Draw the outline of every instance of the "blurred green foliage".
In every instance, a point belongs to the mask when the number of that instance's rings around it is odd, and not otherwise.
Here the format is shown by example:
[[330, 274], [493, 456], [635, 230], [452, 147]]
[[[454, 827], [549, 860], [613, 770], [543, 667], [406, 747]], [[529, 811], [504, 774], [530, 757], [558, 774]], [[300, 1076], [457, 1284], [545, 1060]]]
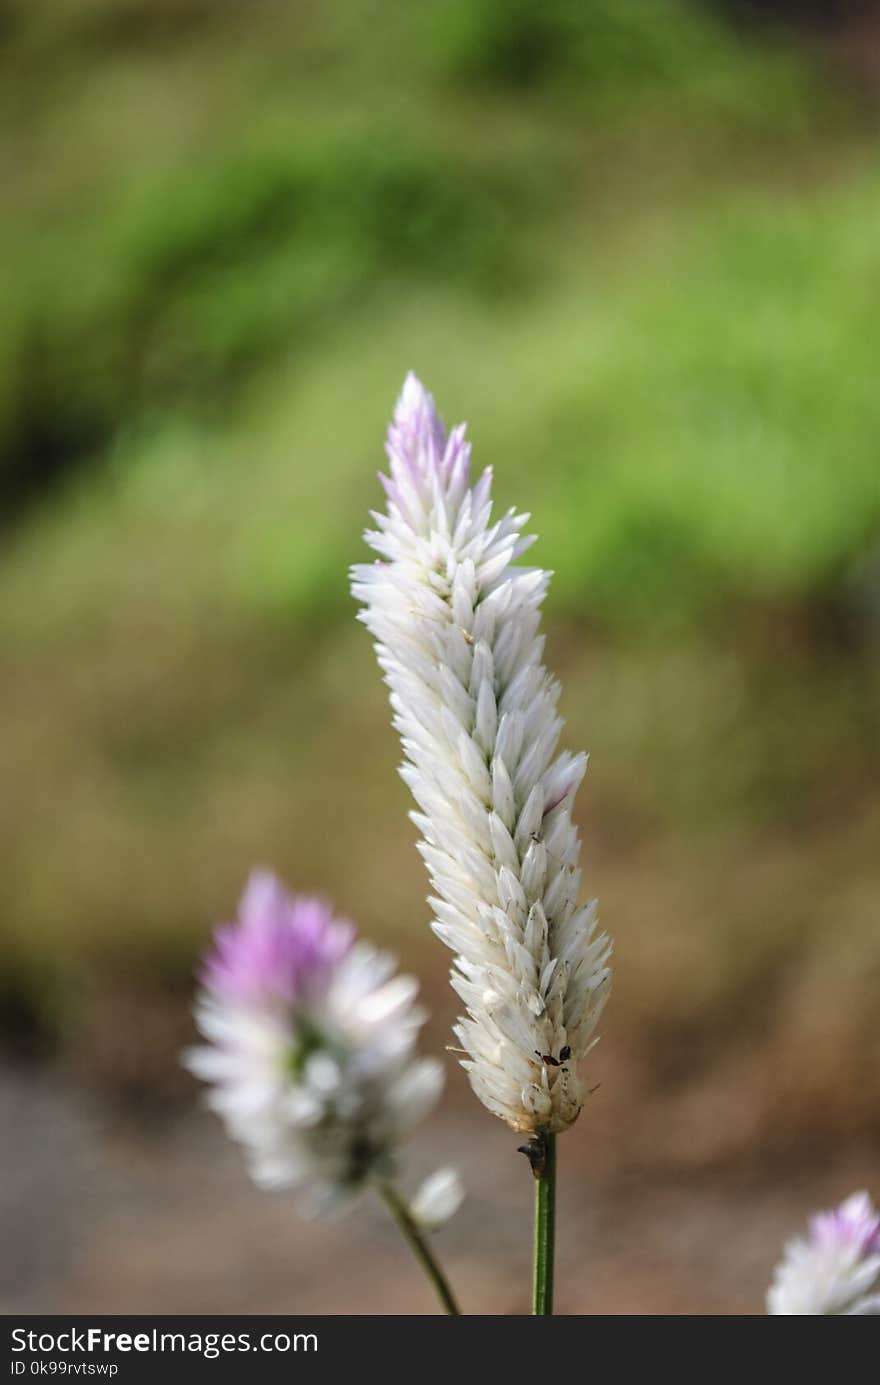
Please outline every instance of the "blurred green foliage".
[[[86, 262], [70, 277], [70, 263], [50, 262], [23, 296], [18, 323], [11, 324], [5, 419], [6, 492], [27, 491], [47, 465], [63, 468], [109, 441], [119, 427], [142, 411], [175, 405], [194, 408], [239, 383], [293, 337], [304, 350], [316, 328], [359, 306], [370, 284], [383, 274], [419, 273], [471, 283], [481, 292], [504, 283], [512, 249], [503, 238], [506, 182], [496, 169], [482, 175], [458, 165], [450, 173], [438, 151], [356, 137], [293, 150], [265, 146], [206, 165], [195, 180], [188, 175], [141, 190], [115, 226], [103, 226], [94, 265]], [[60, 294], [47, 297], [47, 280], [61, 273]]]
[[[540, 456], [544, 484], [540, 523], [560, 571], [559, 598], [609, 621], [701, 615], [726, 593], [783, 594], [836, 582], [876, 529], [878, 502], [870, 437], [878, 418], [870, 383], [867, 286], [877, 283], [875, 239], [880, 183], [870, 160], [821, 178], [809, 171], [817, 141], [858, 142], [852, 123], [794, 50], [735, 35], [710, 9], [673, 0], [635, 4], [440, 0], [410, 7], [356, 0], [334, 5], [121, 0], [72, 0], [7, 6], [5, 159], [16, 189], [16, 213], [0, 239], [6, 317], [0, 340], [0, 492], [10, 513], [77, 465], [94, 465], [131, 433], [190, 418], [198, 429], [228, 428], [246, 387], [340, 347], [334, 335], [368, 321], [373, 350], [389, 362], [384, 397], [416, 352], [382, 332], [400, 303], [415, 302], [421, 326], [456, 302], [483, 310], [481, 346], [463, 337], [455, 350], [483, 361], [482, 377], [460, 404], [474, 418], [493, 389], [514, 399], [489, 430], [512, 478]], [[329, 589], [344, 546], [329, 508], [301, 573], [281, 564], [271, 599], [308, 615], [316, 592]], [[780, 161], [803, 162], [807, 187], [774, 186]], [[492, 364], [512, 377], [492, 383]]]
[[[667, 115], [673, 110], [728, 120], [735, 125], [755, 122], [777, 128], [804, 122], [809, 86], [804, 69], [781, 50], [771, 55], [757, 45], [741, 41], [709, 6], [673, 0], [630, 0], [625, 6], [612, 0], [550, 0], [538, 5], [521, 0], [436, 0], [423, 8], [421, 52], [428, 51], [430, 69], [464, 86], [481, 81], [515, 89], [557, 91], [573, 114], [588, 115], [593, 121], [637, 113], [657, 102]], [[763, 83], [772, 80], [772, 99]]]
[[[717, 23], [676, 3], [522, 5], [446, 0], [410, 7], [351, 0], [329, 8], [306, 4], [205, 4], [203, 0], [68, 0], [61, 6], [12, 3], [6, 8], [5, 155], [16, 189], [16, 213], [1, 241], [6, 319], [0, 350], [0, 496], [12, 503], [103, 446], [139, 413], [173, 406], [197, 407], [240, 385], [273, 353], [295, 341], [307, 351], [314, 330], [369, 306], [371, 292], [385, 279], [467, 284], [481, 294], [528, 291], [528, 241], [538, 207], [558, 217], [572, 201], [560, 188], [574, 174], [571, 120], [598, 117], [612, 103], [649, 114], [652, 100], [718, 120], [771, 115], [760, 84], [773, 77], [773, 122], [790, 113], [779, 92], [794, 64], [736, 47]], [[526, 83], [545, 106], [542, 126], [505, 150], [506, 89]], [[793, 107], [805, 109], [806, 82], [794, 81]], [[471, 108], [450, 112], [460, 94]], [[481, 80], [501, 89], [480, 95]]]

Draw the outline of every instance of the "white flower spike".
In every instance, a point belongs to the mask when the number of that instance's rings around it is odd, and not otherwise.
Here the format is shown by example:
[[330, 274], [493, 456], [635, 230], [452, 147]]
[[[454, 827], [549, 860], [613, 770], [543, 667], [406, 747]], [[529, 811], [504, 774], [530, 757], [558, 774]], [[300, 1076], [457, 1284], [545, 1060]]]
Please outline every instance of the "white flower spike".
[[521, 533], [528, 516], [511, 511], [492, 523], [489, 470], [471, 487], [470, 450], [461, 425], [447, 435], [430, 396], [412, 374], [408, 375], [387, 438], [391, 477], [381, 476], [388, 505], [366, 537], [379, 560], [353, 568], [353, 595], [365, 605], [360, 616], [373, 635], [406, 759], [401, 771], [420, 809], [412, 814], [433, 888], [434, 932], [456, 953], [452, 983], [468, 1010], [455, 1031], [468, 1056], [463, 1064], [480, 1101], [517, 1131], [533, 1135], [560, 1132], [576, 1121], [585, 1097], [579, 1070], [609, 991], [609, 941], [596, 931], [596, 902], [579, 907], [579, 839], [571, 818], [573, 798], [586, 769], [586, 755], [555, 754], [562, 723], [555, 710], [560, 688], [543, 666], [540, 610], [550, 574], [516, 563], [532, 540]]

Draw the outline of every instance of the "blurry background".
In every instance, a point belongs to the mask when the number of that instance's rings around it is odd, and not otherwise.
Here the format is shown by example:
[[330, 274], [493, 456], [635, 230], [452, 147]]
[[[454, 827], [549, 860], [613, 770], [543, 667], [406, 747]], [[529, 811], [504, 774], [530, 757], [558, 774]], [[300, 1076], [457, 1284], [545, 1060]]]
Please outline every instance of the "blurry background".
[[[880, 876], [880, 390], [880, 14], [876, 5], [588, 0], [4, 0], [0, 5], [0, 160], [7, 212], [0, 227], [0, 648], [2, 942], [0, 946], [0, 1296], [6, 1311], [430, 1311], [431, 1304], [377, 1208], [325, 1230], [302, 1225], [283, 1197], [258, 1194], [177, 1061], [190, 1032], [191, 971], [212, 922], [230, 915], [251, 864], [265, 861], [297, 886], [324, 891], [423, 977], [435, 1018], [427, 1041], [440, 1050], [455, 1012], [444, 949], [428, 934], [424, 881], [379, 674], [346, 586], [377, 485], [384, 426], [407, 368], [426, 379], [448, 421], [469, 419], [477, 464], [494, 464], [498, 502], [532, 511], [537, 561], [556, 570], [548, 607], [548, 664], [562, 677], [566, 744], [593, 754], [579, 805], [589, 883], [616, 943], [616, 986], [593, 1067], [600, 1088], [562, 1150], [561, 1311], [757, 1312], [778, 1247], [813, 1207], [865, 1184], [880, 1194]], [[471, 1203], [439, 1244], [470, 1308], [523, 1312], [528, 1290], [530, 1179], [513, 1137], [481, 1110], [451, 1060], [445, 1110], [412, 1151], [412, 1176], [448, 1156], [465, 1169]]]

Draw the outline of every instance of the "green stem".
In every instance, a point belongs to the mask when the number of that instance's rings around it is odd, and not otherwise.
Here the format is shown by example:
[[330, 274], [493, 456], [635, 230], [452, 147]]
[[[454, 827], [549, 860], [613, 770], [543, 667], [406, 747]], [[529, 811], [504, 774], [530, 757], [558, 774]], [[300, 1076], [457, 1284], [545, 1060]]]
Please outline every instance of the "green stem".
[[406, 1202], [391, 1183], [380, 1180], [378, 1190], [414, 1255], [431, 1283], [447, 1315], [462, 1315], [445, 1274], [435, 1259], [423, 1233]]
[[533, 1315], [553, 1315], [555, 1236], [556, 1148], [556, 1136], [548, 1132], [543, 1139], [543, 1158], [539, 1165], [533, 1165], [535, 1177], [534, 1268], [533, 1291]]

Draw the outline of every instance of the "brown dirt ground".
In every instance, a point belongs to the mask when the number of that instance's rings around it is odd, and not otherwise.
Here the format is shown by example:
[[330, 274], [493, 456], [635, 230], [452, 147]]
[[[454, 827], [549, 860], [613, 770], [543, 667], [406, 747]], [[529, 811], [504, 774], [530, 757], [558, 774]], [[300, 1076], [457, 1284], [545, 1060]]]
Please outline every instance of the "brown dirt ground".
[[[211, 1115], [192, 1110], [150, 1128], [110, 1122], [90, 1096], [46, 1068], [6, 1066], [0, 1073], [0, 1148], [4, 1173], [0, 1198], [0, 1309], [9, 1313], [350, 1313], [419, 1314], [433, 1311], [433, 1303], [381, 1206], [365, 1200], [343, 1219], [316, 1224], [300, 1220], [286, 1195], [257, 1192]], [[762, 1295], [781, 1244], [813, 1209], [877, 1178], [877, 1150], [864, 1146], [839, 1149], [836, 1155], [760, 1167], [753, 1163], [688, 1173], [681, 1161], [665, 1170], [622, 1155], [612, 1102], [602, 1112], [598, 1100], [589, 1117], [561, 1143], [558, 1311], [570, 1314], [752, 1314], [762, 1312]], [[467, 1311], [501, 1315], [528, 1312], [531, 1179], [512, 1137], [454, 1085], [455, 1089], [430, 1131], [416, 1140], [407, 1159], [407, 1182], [443, 1161], [459, 1164], [469, 1189], [466, 1206], [436, 1241]]]

